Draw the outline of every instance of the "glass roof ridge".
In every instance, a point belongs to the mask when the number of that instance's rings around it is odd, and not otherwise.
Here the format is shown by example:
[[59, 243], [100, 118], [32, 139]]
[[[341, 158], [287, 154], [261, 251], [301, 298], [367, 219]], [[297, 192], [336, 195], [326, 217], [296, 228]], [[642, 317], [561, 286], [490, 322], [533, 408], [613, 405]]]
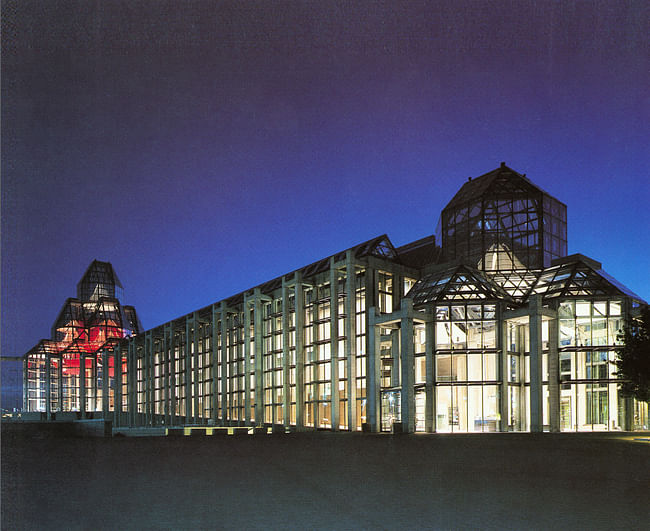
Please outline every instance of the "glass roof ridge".
[[[370, 256], [391, 260], [397, 263], [401, 263], [397, 251], [386, 232], [354, 245], [332, 254], [326, 257], [271, 279], [219, 300], [212, 304], [224, 302], [227, 304], [236, 304], [243, 300], [244, 295], [249, 292], [259, 288], [262, 293], [268, 292], [281, 287], [283, 277], [291, 277], [300, 272], [305, 276], [312, 276], [327, 270], [331, 259], [338, 261], [344, 260], [348, 251], [352, 251], [355, 258], [359, 258]], [[177, 319], [183, 318], [186, 315], [181, 315]]]

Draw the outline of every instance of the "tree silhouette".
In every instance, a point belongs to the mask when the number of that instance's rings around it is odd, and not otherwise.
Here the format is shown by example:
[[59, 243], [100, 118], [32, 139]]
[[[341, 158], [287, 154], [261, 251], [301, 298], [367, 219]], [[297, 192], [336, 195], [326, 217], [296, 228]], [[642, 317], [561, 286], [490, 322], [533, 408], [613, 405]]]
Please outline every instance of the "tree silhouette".
[[619, 384], [619, 388], [623, 396], [635, 398], [640, 401], [650, 401], [650, 306], [645, 306], [642, 310], [639, 319], [635, 319], [624, 327], [618, 336], [619, 341], [623, 341], [622, 345], [617, 348], [617, 358], [615, 362], [618, 369], [615, 374], [622, 380]]

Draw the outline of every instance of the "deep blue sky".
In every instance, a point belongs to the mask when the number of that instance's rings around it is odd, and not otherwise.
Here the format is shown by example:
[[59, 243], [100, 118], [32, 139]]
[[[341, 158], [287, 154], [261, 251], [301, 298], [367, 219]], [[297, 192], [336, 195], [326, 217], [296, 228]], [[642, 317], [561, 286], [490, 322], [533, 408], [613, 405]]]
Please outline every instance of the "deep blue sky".
[[21, 355], [49, 333], [52, 321], [90, 262], [95, 258], [112, 262], [125, 287], [125, 303], [134, 305], [146, 329], [385, 232], [397, 246], [433, 233], [441, 210], [467, 178], [485, 173], [504, 161], [568, 205], [569, 253], [579, 252], [600, 260], [608, 272], [650, 301], [650, 155], [649, 10], [647, 2], [478, 2], [142, 2], [53, 2], [41, 0], [2, 3], [2, 355]]

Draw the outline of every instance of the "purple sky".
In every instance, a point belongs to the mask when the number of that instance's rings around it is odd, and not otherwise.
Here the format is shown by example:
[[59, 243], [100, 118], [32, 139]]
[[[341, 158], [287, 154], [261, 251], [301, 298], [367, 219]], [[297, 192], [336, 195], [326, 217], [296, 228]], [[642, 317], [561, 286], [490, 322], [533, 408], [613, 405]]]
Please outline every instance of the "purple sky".
[[[648, 2], [408, 2], [320, 2], [298, 4], [282, 2], [44, 2], [2, 2], [2, 356], [21, 355], [49, 333], [54, 318], [90, 262], [95, 258], [112, 262], [125, 287], [125, 303], [134, 305], [146, 329], [385, 232], [397, 246], [433, 233], [441, 209], [468, 178], [494, 169], [502, 160], [568, 205], [569, 253], [579, 252], [601, 261], [606, 271], [650, 301], [650, 148], [650, 75]], [[3, 407], [11, 404], [9, 370], [3, 372]]]

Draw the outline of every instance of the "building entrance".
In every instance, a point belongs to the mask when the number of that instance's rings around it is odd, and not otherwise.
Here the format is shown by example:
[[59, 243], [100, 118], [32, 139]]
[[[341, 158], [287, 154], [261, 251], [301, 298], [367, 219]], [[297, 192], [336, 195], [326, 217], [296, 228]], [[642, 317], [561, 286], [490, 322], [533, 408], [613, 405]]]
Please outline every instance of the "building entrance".
[[381, 392], [381, 431], [391, 431], [393, 423], [397, 422], [401, 422], [401, 392], [398, 390], [390, 390]]

